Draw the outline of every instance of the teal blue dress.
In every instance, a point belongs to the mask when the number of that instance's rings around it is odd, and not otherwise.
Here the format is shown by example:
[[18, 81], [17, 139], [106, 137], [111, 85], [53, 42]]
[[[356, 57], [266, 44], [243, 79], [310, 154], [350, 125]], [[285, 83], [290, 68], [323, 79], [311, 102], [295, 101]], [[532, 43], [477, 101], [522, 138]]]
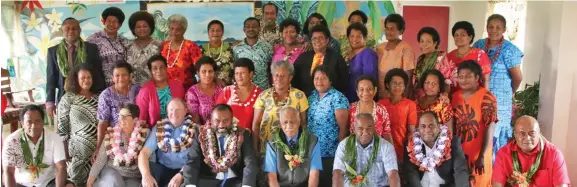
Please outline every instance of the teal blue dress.
[[157, 93], [160, 105], [160, 113], [161, 119], [163, 119], [167, 117], [167, 111], [166, 109], [168, 104], [171, 100], [172, 99], [171, 92], [169, 87], [167, 87], [163, 89], [157, 89]]

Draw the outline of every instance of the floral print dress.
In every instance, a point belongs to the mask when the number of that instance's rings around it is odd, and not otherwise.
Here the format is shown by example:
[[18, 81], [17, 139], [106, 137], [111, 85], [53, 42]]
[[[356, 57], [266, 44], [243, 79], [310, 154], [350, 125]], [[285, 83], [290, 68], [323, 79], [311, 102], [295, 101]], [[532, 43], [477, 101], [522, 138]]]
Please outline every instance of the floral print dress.
[[233, 61], [233, 57], [231, 44], [227, 42], [223, 42], [220, 47], [216, 48], [211, 48], [208, 43], [202, 45], [202, 53], [204, 56], [208, 56], [214, 59], [217, 64], [216, 77], [221, 80], [227, 85], [231, 85], [233, 82], [234, 76]]

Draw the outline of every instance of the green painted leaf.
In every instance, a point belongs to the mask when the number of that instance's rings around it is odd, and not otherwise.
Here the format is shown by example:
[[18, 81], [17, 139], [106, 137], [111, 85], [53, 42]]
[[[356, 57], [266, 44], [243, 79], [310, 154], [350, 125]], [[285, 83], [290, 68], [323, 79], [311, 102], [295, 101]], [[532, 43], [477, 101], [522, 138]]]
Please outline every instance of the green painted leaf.
[[349, 167], [349, 164], [345, 162], [345, 166], [347, 171], [353, 175], [356, 176], [358, 175], [356, 171], [355, 172], [355, 168], [354, 170], [350, 165]]
[[289, 18], [290, 17], [290, 13], [292, 9], [294, 2], [292, 0], [288, 0], [286, 1], [285, 2], [285, 18]]
[[387, 14], [394, 14], [395, 12], [394, 6], [391, 0], [387, 0], [383, 1], [384, 6], [386, 11], [387, 11]]
[[74, 7], [72, 11], [72, 14], [75, 14], [78, 10], [80, 6], [79, 7], [76, 3], [76, 5], [74, 5]]
[[380, 9], [377, 2], [373, 0], [369, 0], [367, 4], [368, 4], [369, 12], [369, 17], [372, 23], [371, 24], [371, 28], [373, 32], [374, 36], [373, 37], [374, 39], [378, 39], [381, 35], [382, 31], [381, 22], [381, 14]]
[[310, 7], [313, 3], [312, 1], [303, 1], [301, 2], [300, 19], [300, 23], [304, 23], [306, 20], [308, 16], [308, 12]]
[[79, 6], [80, 6], [86, 10], [88, 10], [87, 6], [84, 4], [79, 4]]
[[330, 28], [332, 24], [335, 12], [336, 12], [336, 2], [334, 1], [320, 1], [317, 10], [317, 12], [324, 16], [326, 20], [329, 27]]

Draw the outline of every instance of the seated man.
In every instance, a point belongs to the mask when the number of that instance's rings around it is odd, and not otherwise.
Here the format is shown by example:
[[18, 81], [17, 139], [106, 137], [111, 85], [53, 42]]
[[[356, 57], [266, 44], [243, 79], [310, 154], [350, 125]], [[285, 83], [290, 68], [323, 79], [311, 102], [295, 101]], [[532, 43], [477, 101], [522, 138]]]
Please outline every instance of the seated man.
[[184, 185], [195, 185], [201, 187], [232, 187], [249, 186], [256, 187], [256, 176], [258, 168], [257, 163], [256, 156], [252, 145], [250, 133], [245, 129], [238, 126], [238, 120], [233, 117], [232, 109], [229, 105], [223, 104], [219, 104], [212, 107], [211, 118], [209, 124], [202, 126], [199, 133], [198, 138], [195, 138], [192, 146], [189, 150], [187, 164], [183, 167]]
[[53, 131], [44, 131], [44, 118], [45, 114], [42, 108], [36, 105], [28, 105], [20, 110], [20, 118], [23, 128], [16, 131], [8, 136], [3, 144], [2, 153], [2, 160], [4, 184], [7, 187], [22, 187], [20, 186], [30, 187], [34, 186], [39, 187], [74, 187], [72, 183], [66, 180], [67, 176], [66, 167], [66, 158], [62, 139]]
[[[198, 125], [192, 121], [191, 115], [187, 114], [187, 108], [183, 99], [175, 98], [170, 101], [167, 106], [168, 119], [165, 119], [158, 122], [151, 132], [138, 156], [138, 166], [142, 176], [142, 187], [151, 187], [180, 186], [183, 181], [181, 170], [186, 163], [186, 158], [188, 153], [188, 149], [192, 144]], [[149, 156], [155, 151], [157, 158], [157, 162], [149, 162]]]
[[397, 167], [396, 153], [392, 144], [375, 134], [375, 127], [372, 114], [368, 113], [360, 113], [355, 116], [354, 134], [346, 138], [340, 142], [337, 148], [333, 170], [333, 186], [341, 187], [346, 186], [360, 186], [383, 187], [387, 186], [394, 187], [400, 187], [400, 180]]
[[302, 186], [314, 187], [318, 186], [320, 170], [322, 170], [322, 163], [320, 154], [320, 148], [317, 137], [301, 128], [300, 112], [294, 108], [285, 106], [278, 109], [279, 119], [280, 126], [282, 130], [272, 135], [266, 146], [264, 170], [267, 173], [269, 186], [272, 187], [304, 187]]
[[517, 186], [533, 186], [564, 187], [571, 186], [564, 158], [562, 152], [551, 143], [541, 136], [539, 124], [537, 120], [530, 116], [521, 116], [515, 123], [513, 129], [514, 141], [512, 141], [498, 151], [494, 162], [492, 177], [492, 187]]
[[[437, 115], [433, 112], [425, 112], [421, 114], [417, 128], [412, 137], [408, 138], [408, 143], [405, 144], [404, 163], [403, 173], [404, 178], [407, 182], [407, 187], [446, 187], [444, 186], [466, 187], [470, 187], [468, 169], [464, 153], [461, 147], [461, 142], [458, 136], [453, 137], [451, 133], [446, 126], [439, 124]], [[434, 155], [435, 151], [442, 154]]]

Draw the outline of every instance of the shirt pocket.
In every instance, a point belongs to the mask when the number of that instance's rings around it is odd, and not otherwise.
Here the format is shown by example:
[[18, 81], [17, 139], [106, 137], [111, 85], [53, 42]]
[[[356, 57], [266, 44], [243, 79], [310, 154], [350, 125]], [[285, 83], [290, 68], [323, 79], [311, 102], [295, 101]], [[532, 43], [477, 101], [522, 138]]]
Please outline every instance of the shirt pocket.
[[533, 182], [535, 187], [548, 187], [552, 186], [552, 179], [550, 175], [550, 170], [548, 169], [539, 169], [541, 170], [537, 170], [535, 174], [533, 176]]

